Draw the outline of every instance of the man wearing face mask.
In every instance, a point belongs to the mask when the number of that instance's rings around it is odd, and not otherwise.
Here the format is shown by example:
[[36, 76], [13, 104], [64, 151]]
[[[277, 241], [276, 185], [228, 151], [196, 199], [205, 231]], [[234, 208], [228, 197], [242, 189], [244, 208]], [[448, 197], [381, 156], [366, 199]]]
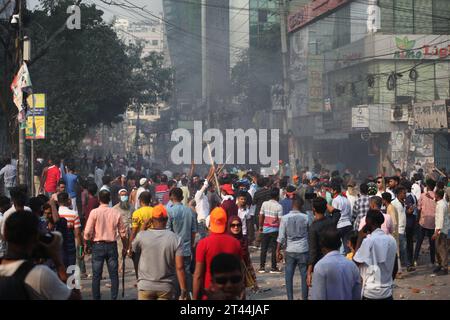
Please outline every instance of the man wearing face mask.
[[[119, 202], [112, 208], [117, 210], [120, 214], [122, 218], [123, 223], [126, 227], [128, 236], [129, 238], [132, 219], [132, 211], [133, 213], [132, 207], [129, 202], [128, 190], [124, 189], [120, 189], [118, 192]], [[123, 262], [122, 260], [126, 258], [119, 254], [119, 272], [120, 273], [122, 272], [122, 268]], [[117, 243], [118, 251], [120, 254], [122, 251], [122, 243], [123, 242], [119, 241], [120, 235], [118, 235], [118, 239]]]

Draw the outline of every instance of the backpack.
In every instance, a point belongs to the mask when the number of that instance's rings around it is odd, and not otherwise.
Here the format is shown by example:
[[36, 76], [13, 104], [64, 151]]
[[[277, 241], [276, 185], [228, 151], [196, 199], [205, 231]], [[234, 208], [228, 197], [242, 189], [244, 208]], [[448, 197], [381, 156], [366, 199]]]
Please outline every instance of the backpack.
[[[25, 280], [30, 271], [36, 266], [31, 262], [31, 261], [27, 260], [22, 263], [12, 276], [0, 276], [0, 300], [30, 300], [29, 296], [26, 289]], [[1, 264], [1, 258], [0, 261]]]

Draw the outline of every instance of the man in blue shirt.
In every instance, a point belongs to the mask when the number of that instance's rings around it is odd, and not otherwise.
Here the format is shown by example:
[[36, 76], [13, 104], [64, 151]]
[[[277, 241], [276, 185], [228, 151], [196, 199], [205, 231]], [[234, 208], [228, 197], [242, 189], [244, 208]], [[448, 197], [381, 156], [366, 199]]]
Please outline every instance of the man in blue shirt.
[[77, 194], [77, 190], [78, 176], [73, 172], [75, 172], [75, 168], [73, 164], [68, 164], [70, 165], [64, 166], [64, 161], [61, 161], [60, 170], [62, 174], [62, 179], [64, 180], [66, 187], [66, 191], [68, 194], [72, 204], [72, 209], [76, 212], [78, 212], [76, 201]]
[[311, 300], [360, 300], [362, 287], [359, 270], [355, 263], [341, 255], [339, 251], [341, 244], [340, 235], [335, 227], [328, 227], [322, 232], [320, 241], [324, 257], [318, 261], [314, 268], [312, 280], [312, 291]]
[[292, 206], [292, 210], [281, 218], [279, 233], [277, 241], [277, 258], [280, 263], [283, 257], [280, 251], [282, 246], [285, 246], [285, 258], [286, 262], [285, 277], [288, 300], [293, 300], [293, 280], [296, 267], [298, 266], [300, 271], [302, 282], [302, 300], [308, 300], [308, 288], [306, 280], [307, 276], [308, 258], [308, 253], [309, 249], [308, 242], [308, 236], [309, 226], [312, 222], [309, 218], [307, 214], [301, 212], [303, 200], [298, 196], [293, 199]]
[[286, 187], [286, 197], [282, 200], [280, 202], [281, 206], [282, 204], [283, 212], [283, 216], [287, 214], [291, 211], [292, 207], [293, 199], [296, 189], [294, 186], [290, 185]]
[[179, 188], [174, 188], [170, 190], [169, 196], [172, 206], [167, 208], [168, 214], [168, 219], [167, 228], [169, 229], [179, 236], [182, 240], [182, 248], [183, 252], [186, 281], [187, 290], [188, 292], [192, 290], [192, 275], [190, 271], [191, 260], [193, 255], [193, 248], [197, 231], [197, 217], [194, 211], [180, 202], [183, 200], [183, 191]]

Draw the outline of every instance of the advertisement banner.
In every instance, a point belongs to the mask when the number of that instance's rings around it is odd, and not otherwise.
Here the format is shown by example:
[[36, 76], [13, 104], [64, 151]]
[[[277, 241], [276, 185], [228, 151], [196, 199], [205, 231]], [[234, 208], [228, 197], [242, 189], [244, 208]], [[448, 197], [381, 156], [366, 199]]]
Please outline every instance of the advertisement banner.
[[324, 107], [323, 86], [323, 79], [324, 63], [322, 55], [311, 55], [308, 60], [308, 89], [309, 105], [308, 112], [313, 113], [323, 112]]
[[[40, 139], [45, 139], [46, 129], [46, 103], [45, 94], [33, 94], [28, 97], [27, 101], [30, 108], [27, 113], [27, 119], [25, 133], [28, 140], [35, 139], [33, 140]], [[36, 135], [37, 136], [33, 137], [33, 114], [35, 119], [35, 131]], [[34, 110], [33, 107], [33, 95], [34, 97]]]
[[360, 105], [362, 106], [353, 107], [352, 110], [352, 128], [356, 130], [360, 130], [369, 128], [369, 109], [367, 105]]
[[429, 130], [432, 129], [437, 130], [448, 129], [448, 121], [447, 107], [446, 100], [438, 100], [434, 101], [420, 103], [416, 103], [413, 105], [414, 115], [414, 119], [416, 124], [416, 128], [420, 130], [421, 129]]

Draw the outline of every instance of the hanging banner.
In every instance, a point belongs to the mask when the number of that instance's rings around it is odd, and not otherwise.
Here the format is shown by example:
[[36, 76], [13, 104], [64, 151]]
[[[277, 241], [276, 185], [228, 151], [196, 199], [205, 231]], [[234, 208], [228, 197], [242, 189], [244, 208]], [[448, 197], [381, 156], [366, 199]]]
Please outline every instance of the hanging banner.
[[322, 55], [310, 55], [308, 58], [308, 90], [309, 106], [308, 111], [311, 113], [323, 112], [324, 108], [323, 87], [323, 74], [324, 68]]
[[[35, 140], [40, 139], [45, 139], [46, 129], [46, 103], [45, 94], [33, 94], [28, 97], [27, 102], [30, 107], [27, 113], [27, 118], [25, 134], [26, 134], [26, 139], [30, 140], [33, 139]], [[33, 138], [33, 114], [35, 119], [35, 131], [36, 135]], [[34, 97], [34, 109], [33, 106], [33, 95]]]

